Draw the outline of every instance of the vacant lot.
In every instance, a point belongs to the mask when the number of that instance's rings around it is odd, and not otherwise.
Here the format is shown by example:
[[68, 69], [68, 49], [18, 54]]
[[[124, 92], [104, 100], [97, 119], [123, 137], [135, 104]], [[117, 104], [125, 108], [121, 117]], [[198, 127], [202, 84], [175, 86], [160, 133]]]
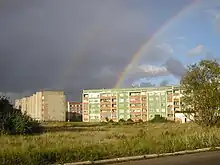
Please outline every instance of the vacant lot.
[[171, 152], [188, 149], [192, 149], [204, 147], [220, 146], [220, 132], [218, 128], [202, 128], [192, 124], [180, 124], [170, 123], [156, 124], [142, 123], [126, 125], [102, 124], [89, 123], [85, 124], [81, 123], [62, 123], [58, 124], [56, 123], [48, 124], [44, 124], [47, 128], [47, 132], [41, 135], [27, 136], [0, 136], [0, 161], [3, 164], [46, 164], [58, 162], [58, 163], [67, 162], [74, 162], [84, 160], [92, 160], [117, 157], [122, 156], [156, 153]]

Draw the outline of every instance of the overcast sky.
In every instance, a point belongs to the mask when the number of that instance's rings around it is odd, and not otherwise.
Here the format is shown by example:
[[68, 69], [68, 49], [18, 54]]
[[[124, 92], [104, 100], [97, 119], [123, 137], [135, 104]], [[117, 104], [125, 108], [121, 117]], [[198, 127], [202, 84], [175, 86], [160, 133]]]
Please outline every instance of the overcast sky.
[[[129, 63], [132, 56], [164, 23], [175, 15], [184, 7], [190, 4], [190, 0], [179, 1], [175, 0], [81, 0], [0, 0], [0, 91], [9, 93], [15, 96], [27, 95], [42, 89], [59, 89], [64, 90], [68, 95], [68, 99], [76, 101], [80, 99], [82, 89], [103, 88], [113, 88], [119, 76], [125, 66]], [[145, 55], [141, 63], [152, 65], [159, 64], [165, 66], [174, 76], [178, 76], [182, 74], [184, 69], [182, 63], [173, 57], [171, 57], [172, 51], [172, 47], [163, 43], [156, 46]], [[144, 77], [145, 75], [142, 71], [139, 75], [134, 75], [133, 78]], [[133, 82], [128, 82], [128, 87]], [[166, 80], [159, 80], [163, 82]]]

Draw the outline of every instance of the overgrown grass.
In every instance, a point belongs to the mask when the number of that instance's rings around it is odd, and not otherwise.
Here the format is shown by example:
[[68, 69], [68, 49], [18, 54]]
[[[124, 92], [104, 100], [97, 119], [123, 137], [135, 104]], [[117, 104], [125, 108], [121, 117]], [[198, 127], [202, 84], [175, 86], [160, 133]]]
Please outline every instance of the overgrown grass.
[[[116, 125], [99, 123], [98, 125], [92, 124], [72, 123], [64, 123], [62, 124], [52, 124], [57, 127], [66, 126], [66, 129], [61, 132], [59, 131], [47, 132], [41, 135], [29, 136], [10, 136], [2, 135], [0, 138], [0, 162], [3, 164], [7, 164], [38, 165], [69, 162], [73, 162], [85, 160], [93, 160], [134, 155], [155, 153], [172, 152], [189, 149], [194, 149], [204, 147], [212, 147], [220, 145], [220, 131], [216, 128], [202, 128], [193, 124], [187, 124], [165, 123], [157, 124], [143, 123], [128, 125], [124, 125], [120, 124]], [[44, 124], [51, 127], [52, 125]]]

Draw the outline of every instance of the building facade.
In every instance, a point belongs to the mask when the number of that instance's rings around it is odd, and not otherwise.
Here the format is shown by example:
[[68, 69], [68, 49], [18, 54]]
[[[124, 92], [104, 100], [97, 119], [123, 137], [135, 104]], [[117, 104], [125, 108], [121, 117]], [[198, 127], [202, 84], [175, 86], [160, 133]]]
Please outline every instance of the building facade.
[[76, 121], [78, 122], [82, 121], [82, 102], [73, 102], [69, 101], [68, 103], [67, 101], [67, 121]]
[[74, 102], [68, 101], [67, 104], [67, 108], [68, 112], [77, 113], [78, 114], [82, 114], [82, 102]]
[[136, 88], [114, 89], [83, 90], [82, 96], [83, 108], [82, 114], [83, 114], [83, 122], [97, 122], [106, 121], [107, 119], [111, 119], [116, 122], [122, 119], [126, 120], [131, 119], [134, 121], [142, 120], [144, 121], [148, 121], [152, 119], [157, 115], [164, 117], [170, 120], [175, 120], [175, 113], [181, 111], [180, 103], [180, 99], [181, 95], [180, 88], [177, 86], [168, 86], [166, 87], [162, 87]]
[[41, 92], [37, 92], [31, 96], [15, 100], [15, 108], [20, 109], [21, 109], [22, 113], [26, 112], [29, 116], [36, 120], [41, 121], [66, 121], [66, 112], [67, 108], [66, 103], [66, 97], [63, 91], [39, 91]]

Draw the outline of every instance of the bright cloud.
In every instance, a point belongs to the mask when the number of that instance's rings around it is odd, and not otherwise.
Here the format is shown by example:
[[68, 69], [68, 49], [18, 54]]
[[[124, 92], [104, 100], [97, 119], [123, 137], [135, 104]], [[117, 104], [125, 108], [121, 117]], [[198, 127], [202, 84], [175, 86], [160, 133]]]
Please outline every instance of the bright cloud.
[[188, 51], [187, 55], [193, 56], [197, 55], [201, 55], [201, 53], [203, 53], [205, 48], [204, 45], [200, 44], [194, 47]]
[[168, 43], [163, 43], [159, 45], [156, 45], [156, 47], [167, 53], [172, 54], [174, 52], [172, 46]]
[[162, 66], [146, 65], [143, 65], [139, 66], [139, 69], [143, 71], [146, 75], [151, 76], [165, 76], [170, 74], [167, 69], [167, 68]]

